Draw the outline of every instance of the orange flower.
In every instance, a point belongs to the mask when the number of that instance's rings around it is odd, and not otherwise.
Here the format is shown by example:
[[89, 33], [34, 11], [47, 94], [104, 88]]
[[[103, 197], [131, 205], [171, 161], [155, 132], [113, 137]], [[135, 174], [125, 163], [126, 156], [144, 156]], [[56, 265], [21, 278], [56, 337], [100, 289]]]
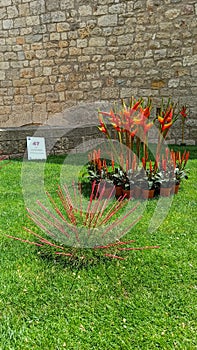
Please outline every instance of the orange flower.
[[149, 164], [150, 172], [152, 172], [152, 161], [150, 160]]
[[166, 124], [162, 125], [161, 131], [163, 132], [165, 130], [170, 128], [173, 123], [172, 121]]
[[101, 118], [99, 118], [100, 126], [97, 128], [103, 133], [108, 134], [108, 132], [105, 124]]
[[130, 132], [131, 137], [133, 138], [136, 134], [138, 130], [139, 129], [135, 129], [135, 130]]
[[166, 159], [163, 158], [162, 161], [162, 167], [165, 172], [167, 169], [167, 163]]
[[171, 106], [168, 111], [167, 109], [167, 111], [164, 117], [165, 122], [169, 123], [170, 122], [172, 121], [173, 113], [173, 109]]
[[186, 162], [187, 161], [188, 161], [190, 154], [190, 152], [188, 150], [185, 157]]
[[146, 169], [146, 161], [144, 157], [142, 157], [142, 164], [144, 169]]
[[145, 118], [149, 118], [150, 114], [150, 108], [148, 105], [145, 109], [141, 109], [141, 112]]
[[158, 168], [158, 164], [157, 160], [155, 160], [154, 167], [154, 171], [155, 173]]
[[121, 122], [120, 118], [113, 113], [112, 116], [112, 125], [116, 131], [117, 130], [119, 132], [123, 131], [121, 127]]
[[134, 154], [132, 164], [132, 171], [134, 172], [136, 169], [136, 162], [137, 164], [136, 159], [136, 154]]
[[150, 115], [150, 111], [151, 107], [149, 106], [145, 107], [144, 109], [140, 107], [140, 111], [139, 115], [135, 118], [133, 120], [135, 125], [137, 125], [142, 126], [144, 134], [146, 134], [153, 125], [153, 122], [149, 123], [147, 123], [147, 121]]
[[144, 131], [146, 134], [153, 125], [153, 122], [149, 123], [144, 125]]
[[141, 103], [141, 99], [137, 101], [131, 108], [132, 111], [136, 111]]
[[173, 123], [173, 118], [172, 120], [174, 111], [171, 105], [167, 110], [163, 117], [162, 116], [158, 116], [158, 120], [161, 126], [161, 132], [165, 131], [165, 129], [167, 133], [167, 130], [171, 127]]

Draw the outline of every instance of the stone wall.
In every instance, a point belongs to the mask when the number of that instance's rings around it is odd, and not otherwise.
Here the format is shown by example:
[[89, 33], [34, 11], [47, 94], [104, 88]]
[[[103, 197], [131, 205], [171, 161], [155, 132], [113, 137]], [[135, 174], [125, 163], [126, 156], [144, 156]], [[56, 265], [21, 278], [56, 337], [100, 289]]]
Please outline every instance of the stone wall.
[[[30, 124], [41, 124], [50, 123], [50, 119], [63, 113], [72, 106], [97, 101], [112, 101], [133, 96], [152, 96], [155, 105], [159, 106], [162, 97], [171, 97], [188, 105], [190, 116], [187, 122], [187, 141], [194, 144], [197, 139], [197, 108], [196, 104], [197, 86], [197, 46], [195, 40], [197, 32], [196, 20], [197, 16], [197, 3], [193, 0], [55, 0], [0, 0], [0, 127], [17, 127]], [[176, 141], [180, 139], [180, 130], [179, 126], [172, 130], [172, 138]]]
[[1, 129], [0, 136], [0, 160], [2, 157], [13, 159], [27, 157], [27, 138], [32, 136], [37, 137], [44, 137], [45, 141], [47, 155], [56, 155], [72, 153], [81, 153], [86, 152], [93, 149], [97, 142], [100, 146], [104, 140], [104, 139], [98, 130], [98, 128], [91, 124], [90, 126], [73, 129], [63, 127], [59, 127], [41, 126], [39, 128], [34, 126], [17, 127], [13, 128], [7, 128]]

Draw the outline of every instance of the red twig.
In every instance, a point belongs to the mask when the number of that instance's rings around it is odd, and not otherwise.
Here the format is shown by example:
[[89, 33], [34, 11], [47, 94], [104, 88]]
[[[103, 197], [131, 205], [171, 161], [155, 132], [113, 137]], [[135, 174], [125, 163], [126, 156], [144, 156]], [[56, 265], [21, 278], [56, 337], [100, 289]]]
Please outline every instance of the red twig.
[[161, 247], [159, 246], [146, 246], [144, 247], [135, 247], [137, 248], [133, 247], [131, 247], [125, 248], [127, 247], [123, 248], [119, 248], [117, 249], [121, 251], [122, 250], [126, 251], [133, 250], [141, 250], [154, 249], [158, 249]]
[[124, 258], [116, 255], [110, 254], [104, 254], [104, 256], [109, 257], [114, 259], [125, 260]]

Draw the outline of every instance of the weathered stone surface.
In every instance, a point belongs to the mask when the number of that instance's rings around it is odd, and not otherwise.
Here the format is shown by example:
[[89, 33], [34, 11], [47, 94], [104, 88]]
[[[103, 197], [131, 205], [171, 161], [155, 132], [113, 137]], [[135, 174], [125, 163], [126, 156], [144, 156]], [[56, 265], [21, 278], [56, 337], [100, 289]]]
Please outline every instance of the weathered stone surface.
[[159, 81], [152, 81], [151, 84], [151, 88], [154, 89], [159, 89], [165, 86], [165, 82], [161, 80], [157, 80]]
[[[0, 0], [0, 107], [0, 127], [7, 126], [21, 125], [25, 123], [43, 123], [57, 113], [62, 113], [67, 108], [83, 102], [87, 103], [101, 99], [112, 103], [120, 98], [128, 98], [132, 95], [147, 97], [149, 95], [159, 99], [170, 96], [176, 100], [181, 100], [188, 105], [192, 124], [187, 123], [188, 131], [187, 136], [190, 143], [197, 140], [197, 129], [192, 123], [197, 120], [196, 98], [197, 48], [195, 44], [197, 8], [196, 1], [172, 0], [130, 0], [126, 1], [114, 0], [83, 1], [65, 0]], [[170, 140], [178, 141], [180, 126], [177, 125]], [[20, 109], [21, 104], [24, 108]]]
[[102, 27], [114, 26], [118, 25], [117, 24], [118, 19], [117, 14], [112, 14], [114, 15], [104, 15], [98, 18], [98, 25]]

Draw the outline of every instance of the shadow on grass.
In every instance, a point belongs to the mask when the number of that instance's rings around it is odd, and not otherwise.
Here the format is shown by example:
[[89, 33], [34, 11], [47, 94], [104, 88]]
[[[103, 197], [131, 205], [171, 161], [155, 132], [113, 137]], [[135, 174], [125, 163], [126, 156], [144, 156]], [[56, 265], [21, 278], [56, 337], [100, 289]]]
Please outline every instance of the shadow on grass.
[[40, 250], [40, 247], [35, 247], [37, 254], [44, 262], [52, 264], [57, 264], [62, 267], [68, 269], [72, 271], [80, 271], [84, 269], [87, 270], [93, 267], [97, 267], [104, 264], [108, 265], [112, 263], [115, 259], [104, 256], [104, 252], [100, 251], [96, 251], [92, 248], [83, 249], [71, 248], [70, 249], [72, 256], [67, 256], [55, 254], [54, 248], [50, 247], [42, 247]]

